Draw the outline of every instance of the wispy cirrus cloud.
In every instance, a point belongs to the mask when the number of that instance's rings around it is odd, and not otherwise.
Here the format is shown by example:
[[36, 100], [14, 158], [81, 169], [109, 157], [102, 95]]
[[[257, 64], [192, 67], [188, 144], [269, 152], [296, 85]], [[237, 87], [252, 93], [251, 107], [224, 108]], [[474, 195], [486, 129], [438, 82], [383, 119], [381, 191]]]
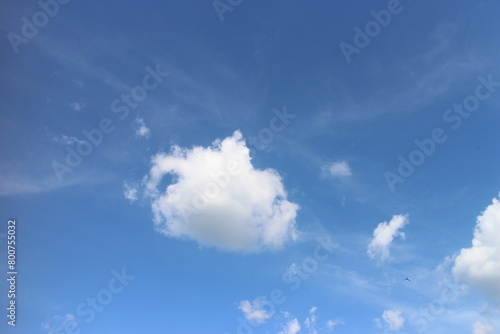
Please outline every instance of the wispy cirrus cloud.
[[73, 326], [77, 324], [77, 321], [75, 316], [71, 314], [67, 314], [63, 316], [58, 315], [53, 317], [53, 318], [43, 322], [42, 325], [42, 329], [46, 331], [47, 334], [62, 334], [66, 333], [69, 326]]
[[77, 138], [73, 136], [69, 136], [62, 134], [58, 136], [53, 136], [52, 139], [53, 142], [58, 143], [64, 145], [72, 145], [75, 143], [83, 143], [84, 141]]
[[473, 334], [495, 334], [495, 331], [491, 324], [486, 324], [480, 321], [476, 321], [473, 325], [472, 331], [473, 329]]

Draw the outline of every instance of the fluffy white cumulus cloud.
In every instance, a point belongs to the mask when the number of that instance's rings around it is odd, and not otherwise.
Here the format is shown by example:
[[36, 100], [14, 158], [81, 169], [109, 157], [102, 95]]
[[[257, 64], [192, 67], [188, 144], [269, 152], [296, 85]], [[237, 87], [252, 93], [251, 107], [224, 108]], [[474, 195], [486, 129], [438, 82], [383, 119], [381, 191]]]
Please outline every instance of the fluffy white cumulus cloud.
[[[192, 239], [204, 246], [212, 246], [231, 251], [251, 252], [281, 248], [286, 241], [295, 239], [297, 235], [295, 220], [298, 208], [297, 204], [289, 202], [280, 175], [273, 169], [258, 170], [252, 165], [249, 151], [240, 132], [236, 130], [231, 137], [214, 141], [211, 147], [202, 147], [196, 146], [190, 149], [174, 146], [169, 153], [160, 153], [152, 159], [152, 167], [149, 174], [145, 179], [146, 193], [153, 198], [152, 207], [156, 229], [167, 236]], [[166, 189], [161, 189], [160, 184], [168, 173], [172, 179]]]
[[408, 222], [408, 215], [394, 215], [390, 221], [391, 222], [383, 222], [379, 224], [373, 233], [373, 238], [368, 247], [368, 255], [373, 259], [377, 259], [382, 261], [387, 260], [390, 256], [390, 246], [395, 237], [399, 236], [404, 239], [405, 234], [399, 230], [404, 227]]
[[263, 297], [259, 297], [252, 302], [245, 300], [240, 303], [239, 308], [243, 313], [246, 320], [254, 322], [258, 324], [262, 324], [272, 316], [272, 313], [268, 312], [265, 308], [270, 303]]
[[500, 301], [500, 199], [494, 198], [491, 205], [489, 205], [481, 215], [477, 217], [477, 221], [472, 242], [472, 247], [462, 249], [459, 254], [455, 259], [455, 263], [452, 271], [455, 279], [466, 282], [477, 287], [493, 300]]
[[279, 332], [279, 334], [297, 334], [301, 329], [298, 319], [294, 318], [285, 325], [282, 331]]
[[398, 310], [385, 310], [383, 313], [382, 318], [383, 320], [389, 328], [391, 330], [395, 331], [399, 331], [404, 325], [404, 319], [401, 315], [402, 312]]

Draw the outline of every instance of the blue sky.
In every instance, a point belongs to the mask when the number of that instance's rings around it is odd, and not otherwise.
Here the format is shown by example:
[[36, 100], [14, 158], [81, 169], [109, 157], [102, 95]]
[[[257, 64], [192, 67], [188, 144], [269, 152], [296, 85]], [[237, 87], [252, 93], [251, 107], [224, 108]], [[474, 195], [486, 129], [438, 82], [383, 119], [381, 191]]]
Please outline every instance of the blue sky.
[[[499, 2], [493, 1], [397, 1], [275, 2], [234, 0], [177, 2], [167, 1], [104, 3], [100, 1], [8, 1], [2, 6], [1, 111], [0, 205], [4, 229], [0, 230], [2, 333], [282, 333], [500, 333], [500, 180], [499, 132], [500, 88]], [[17, 326], [7, 325], [7, 220], [17, 220]]]

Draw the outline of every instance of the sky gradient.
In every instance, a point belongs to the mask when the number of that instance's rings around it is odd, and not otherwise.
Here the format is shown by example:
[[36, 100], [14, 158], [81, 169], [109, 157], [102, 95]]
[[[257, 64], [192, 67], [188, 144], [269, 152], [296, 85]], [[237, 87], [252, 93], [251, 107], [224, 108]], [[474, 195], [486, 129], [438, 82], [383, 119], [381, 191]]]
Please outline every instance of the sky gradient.
[[[0, 277], [1, 333], [59, 334], [220, 333], [322, 334], [327, 333], [500, 333], [500, 70], [499, 1], [395, 1], [278, 2], [233, 0], [120, 2], [62, 0], [6, 1], [2, 4], [1, 35], [0, 194]], [[17, 220], [17, 326], [7, 325], [7, 220]]]

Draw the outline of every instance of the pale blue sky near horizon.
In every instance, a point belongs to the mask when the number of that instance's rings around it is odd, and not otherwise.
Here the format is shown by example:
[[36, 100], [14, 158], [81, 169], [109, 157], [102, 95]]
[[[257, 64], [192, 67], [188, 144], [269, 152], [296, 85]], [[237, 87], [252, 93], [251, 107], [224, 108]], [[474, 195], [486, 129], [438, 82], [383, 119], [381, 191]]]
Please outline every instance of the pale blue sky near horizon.
[[[310, 2], [218, 1], [81, 2], [17, 1], [3, 1], [0, 28], [2, 34], [0, 96], [3, 105], [0, 115], [0, 208], [3, 222], [17, 218], [17, 326], [8, 326], [6, 314], [7, 296], [6, 225], [0, 229], [0, 333], [48, 334], [74, 333], [278, 333], [460, 333], [485, 334], [500, 333], [500, 274], [487, 268], [500, 268], [500, 165], [500, 84], [499, 3], [493, 0], [428, 2], [415, 0]], [[186, 218], [183, 214], [201, 192], [208, 198], [206, 207]], [[228, 162], [239, 161], [238, 170], [222, 185], [210, 175], [228, 173]], [[34, 20], [46, 19], [29, 38], [25, 36]], [[215, 197], [207, 194], [207, 183], [217, 186]], [[319, 241], [330, 245], [318, 253]], [[346, 43], [357, 52], [345, 54]], [[48, 2], [52, 15], [42, 14]]]

